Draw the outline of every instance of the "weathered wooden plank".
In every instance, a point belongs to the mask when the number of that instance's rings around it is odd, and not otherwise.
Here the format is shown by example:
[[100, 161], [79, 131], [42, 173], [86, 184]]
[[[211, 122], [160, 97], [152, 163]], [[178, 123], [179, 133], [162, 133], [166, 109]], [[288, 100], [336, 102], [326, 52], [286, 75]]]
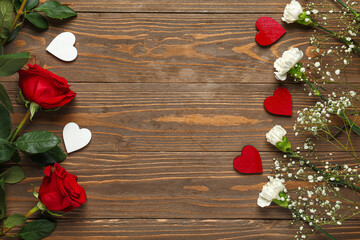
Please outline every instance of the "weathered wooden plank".
[[[61, 240], [65, 239], [72, 240], [84, 239], [88, 240], [109, 239], [129, 240], [138, 239], [151, 239], [186, 240], [190, 239], [199, 240], [213, 240], [217, 239], [226, 240], [235, 240], [239, 239], [246, 240], [256, 240], [260, 239], [275, 240], [279, 239], [286, 240], [294, 239], [299, 226], [292, 224], [287, 220], [230, 220], [208, 219], [140, 219], [77, 219], [73, 220], [67, 219], [58, 219], [55, 231], [46, 239], [51, 240]], [[347, 221], [341, 226], [329, 226], [323, 227], [337, 239], [347, 240], [354, 239], [358, 239], [360, 221]], [[313, 234], [309, 233], [308, 237], [314, 240], [325, 240], [325, 236], [320, 233]], [[311, 231], [311, 228], [304, 227], [309, 231]], [[8, 240], [13, 238], [4, 238]]]
[[[208, 0], [199, 0], [195, 1], [187, 0], [180, 1], [170, 0], [160, 0], [156, 1], [152, 0], [140, 0], [136, 1], [126, 0], [122, 1], [110, 0], [103, 1], [95, 0], [88, 1], [80, 0], [61, 0], [62, 3], [69, 4], [76, 10], [81, 12], [85, 11], [90, 12], [143, 12], [166, 13], [170, 12], [177, 13], [223, 13], [279, 13], [283, 12], [285, 5], [289, 3], [289, 0], [276, 0], [268, 2], [257, 0], [224, 0], [220, 1]], [[300, 1], [304, 4], [307, 1]]]
[[[8, 52], [29, 51], [34, 55], [40, 65], [44, 65], [55, 73], [69, 79], [73, 82], [90, 82], [94, 83], [105, 82], [161, 82], [168, 83], [172, 82], [243, 83], [269, 83], [276, 82], [273, 72], [273, 62], [285, 50], [292, 46], [297, 46], [305, 51], [309, 46], [309, 39], [312, 35], [313, 31], [294, 24], [281, 23], [288, 32], [273, 46], [264, 48], [257, 45], [254, 38], [257, 33], [255, 22], [262, 14], [123, 14], [90, 14], [81, 13], [76, 19], [61, 24], [54, 23], [50, 30], [40, 33], [27, 26], [7, 49]], [[55, 36], [64, 31], [73, 32], [77, 38], [78, 57], [73, 63], [67, 63], [60, 61], [45, 51], [46, 46], [50, 43]], [[347, 79], [351, 82], [355, 82], [360, 79], [360, 62], [358, 58], [354, 58], [353, 63], [346, 71]], [[280, 23], [281, 14], [268, 14]], [[305, 57], [304, 62], [308, 61]]]
[[[238, 152], [193, 152], [153, 152], [145, 153], [141, 152], [123, 153], [93, 153], [86, 151], [72, 153], [61, 165], [70, 172], [78, 176], [78, 182], [85, 187], [88, 197], [88, 203], [64, 216], [66, 218], [198, 218], [257, 219], [291, 219], [289, 210], [273, 205], [264, 209], [259, 207], [256, 202], [263, 185], [267, 182], [267, 178], [273, 165], [273, 158], [282, 155], [278, 153], [260, 152], [264, 170], [263, 174], [248, 175], [239, 173], [233, 169], [233, 159], [240, 154], [241, 147]], [[39, 188], [43, 174], [43, 169], [26, 160], [21, 163], [28, 177], [19, 184], [7, 186], [8, 202], [8, 214], [26, 212], [36, 204], [36, 200], [32, 195], [32, 184]], [[350, 158], [342, 153], [334, 153], [332, 157], [335, 162], [348, 162]], [[292, 183], [287, 189], [297, 189], [298, 185]], [[329, 157], [323, 160], [332, 161]]]
[[[216, 220], [212, 219], [198, 220], [189, 220], [183, 219], [175, 220], [171, 219], [133, 220], [111, 219], [102, 219], [100, 220], [84, 220], [68, 222], [69, 221], [60, 221], [57, 230], [53, 233], [49, 239], [102, 239], [142, 239], [164, 239], [179, 240], [198, 239], [209, 240], [213, 239], [232, 240], [240, 239], [249, 240], [268, 239], [266, 240], [289, 239], [294, 239], [298, 226], [289, 224], [289, 221], [269, 220], [262, 221], [256, 220]], [[343, 226], [332, 226], [325, 228], [338, 239], [346, 240], [349, 239], [357, 239], [360, 233], [359, 229], [360, 221], [349, 221]], [[310, 239], [318, 240], [324, 239], [324, 235], [317, 234]], [[77, 230], [82, 228], [82, 232]]]
[[[256, 240], [260, 239], [275, 240], [280, 239], [284, 240], [293, 239], [296, 234], [297, 226], [289, 224], [289, 221], [271, 220], [227, 220], [209, 219], [199, 220], [177, 219], [101, 219], [97, 220], [89, 219], [81, 219], [79, 220], [58, 220], [56, 230], [46, 239], [53, 240], [61, 240], [66, 239], [70, 240], [87, 239], [85, 240], [110, 239], [128, 240], [139, 239], [151, 239], [186, 240], [190, 239], [199, 240], [213, 240], [217, 239], [226, 240], [235, 240], [239, 239], [248, 240]], [[342, 226], [330, 226], [325, 229], [338, 239], [347, 240], [354, 239], [358, 239], [360, 221], [350, 221]], [[323, 234], [317, 233], [310, 238], [316, 240], [321, 240], [325, 239]]]
[[[133, 151], [233, 151], [238, 151], [245, 145], [253, 145], [261, 151], [277, 151], [274, 147], [266, 142], [265, 135], [275, 124], [280, 124], [289, 131], [288, 135], [294, 146], [299, 146], [306, 136], [301, 135], [294, 138], [293, 126], [297, 110], [314, 103], [317, 98], [307, 96], [301, 84], [281, 84], [289, 89], [293, 96], [294, 110], [294, 117], [272, 116], [263, 107], [263, 102], [266, 97], [270, 96], [280, 83], [268, 84], [179, 84], [154, 83], [150, 84], [126, 84], [106, 83], [100, 84], [76, 83], [71, 87], [78, 95], [72, 104], [56, 112], [43, 112], [36, 115], [33, 124], [28, 125], [28, 130], [40, 130], [47, 129], [56, 133], [60, 138], [62, 129], [69, 121], [77, 122], [80, 126], [89, 128], [93, 133], [92, 143], [85, 150], [92, 152], [110, 152], [117, 153]], [[26, 107], [16, 105], [13, 117], [14, 123], [19, 123]], [[16, 81], [5, 83], [14, 103], [17, 92]], [[328, 151], [328, 143], [318, 143], [318, 149]], [[359, 140], [354, 136], [355, 144]]]

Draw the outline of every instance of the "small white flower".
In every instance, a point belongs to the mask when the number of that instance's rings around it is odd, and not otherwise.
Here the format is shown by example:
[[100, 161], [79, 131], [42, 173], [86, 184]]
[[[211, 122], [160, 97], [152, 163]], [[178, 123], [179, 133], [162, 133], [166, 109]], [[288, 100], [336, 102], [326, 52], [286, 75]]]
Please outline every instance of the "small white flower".
[[284, 185], [283, 186], [283, 181], [278, 178], [274, 178], [270, 177], [269, 179], [270, 181], [263, 186], [262, 191], [259, 195], [259, 197], [257, 201], [257, 203], [260, 207], [264, 207], [269, 206], [274, 199], [280, 200], [279, 193], [285, 190], [286, 189]]
[[283, 13], [282, 21], [283, 21], [289, 24], [290, 23], [292, 23], [298, 20], [299, 20], [299, 16], [303, 13], [303, 11], [302, 7], [299, 2], [295, 0], [291, 0], [290, 4], [287, 4], [284, 10], [284, 15]]
[[267, 142], [269, 142], [273, 145], [274, 145], [275, 147], [278, 142], [282, 142], [283, 136], [285, 136], [287, 132], [286, 131], [286, 130], [279, 125], [275, 125], [266, 135]]
[[274, 67], [276, 70], [275, 75], [276, 79], [283, 81], [286, 79], [287, 73], [290, 69], [294, 67], [301, 59], [303, 56], [303, 52], [297, 48], [291, 48], [291, 49], [284, 52], [283, 55], [274, 62]]

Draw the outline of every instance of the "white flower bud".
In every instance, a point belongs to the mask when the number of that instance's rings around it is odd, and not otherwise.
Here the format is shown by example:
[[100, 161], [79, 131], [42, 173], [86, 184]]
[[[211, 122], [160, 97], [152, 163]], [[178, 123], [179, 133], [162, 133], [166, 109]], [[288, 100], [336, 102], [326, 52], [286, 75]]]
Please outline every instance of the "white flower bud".
[[273, 145], [274, 145], [275, 147], [278, 142], [282, 142], [283, 136], [285, 136], [287, 132], [286, 131], [286, 130], [279, 125], [275, 125], [266, 135], [267, 142], [269, 142]]
[[291, 3], [286, 5], [282, 19], [282, 21], [283, 21], [289, 24], [290, 23], [292, 23], [298, 20], [299, 20], [299, 16], [303, 13], [303, 11], [302, 7], [298, 1], [294, 0], [293, 0], [290, 2]]
[[292, 68], [300, 61], [303, 56], [303, 52], [297, 48], [291, 48], [291, 49], [284, 52], [283, 55], [274, 62], [274, 67], [276, 70], [275, 75], [276, 79], [283, 81], [285, 80], [287, 76], [287, 72]]

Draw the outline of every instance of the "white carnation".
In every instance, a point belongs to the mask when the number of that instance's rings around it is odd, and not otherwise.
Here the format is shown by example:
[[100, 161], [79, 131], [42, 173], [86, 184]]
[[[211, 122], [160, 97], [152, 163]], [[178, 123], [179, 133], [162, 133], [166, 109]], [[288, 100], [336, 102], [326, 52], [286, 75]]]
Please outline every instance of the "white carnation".
[[283, 181], [278, 178], [273, 178], [271, 177], [269, 182], [264, 185], [257, 201], [257, 203], [260, 207], [264, 207], [269, 206], [274, 199], [281, 200], [278, 194], [286, 189], [284, 185], [283, 186]]
[[282, 142], [283, 136], [285, 136], [287, 132], [286, 131], [286, 130], [279, 125], [275, 125], [266, 135], [267, 142], [269, 142], [273, 145], [274, 145], [275, 147], [278, 142]]
[[303, 11], [302, 7], [298, 1], [294, 0], [293, 0], [289, 3], [291, 4], [287, 4], [284, 10], [284, 14], [281, 20], [289, 24], [290, 23], [292, 23], [298, 20], [299, 20], [299, 16], [303, 13]]
[[283, 55], [274, 62], [274, 67], [276, 70], [275, 75], [276, 79], [283, 81], [285, 80], [287, 76], [287, 72], [292, 68], [300, 61], [303, 56], [303, 52], [297, 48], [291, 48], [291, 49], [284, 52]]

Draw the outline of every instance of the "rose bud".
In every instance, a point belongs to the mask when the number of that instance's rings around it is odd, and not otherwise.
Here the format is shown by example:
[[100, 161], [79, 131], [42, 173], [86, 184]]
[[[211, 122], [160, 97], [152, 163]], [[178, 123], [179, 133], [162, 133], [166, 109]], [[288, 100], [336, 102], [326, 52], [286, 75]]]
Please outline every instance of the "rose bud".
[[80, 186], [77, 182], [77, 176], [73, 175], [69, 173], [57, 163], [55, 163], [54, 168], [54, 172], [52, 172], [51, 166], [46, 167], [44, 171], [45, 175], [41, 184], [39, 192], [39, 198], [41, 202], [45, 205], [48, 210], [55, 211], [62, 211], [67, 212], [79, 207], [86, 202], [86, 194], [84, 188]]
[[33, 65], [28, 64], [29, 69], [25, 70], [19, 70], [19, 86], [21, 90], [24, 97], [30, 102], [34, 102], [44, 109], [49, 109], [54, 108], [61, 107], [70, 102], [76, 95], [70, 88], [66, 79], [58, 76], [43, 68], [35, 64]]

